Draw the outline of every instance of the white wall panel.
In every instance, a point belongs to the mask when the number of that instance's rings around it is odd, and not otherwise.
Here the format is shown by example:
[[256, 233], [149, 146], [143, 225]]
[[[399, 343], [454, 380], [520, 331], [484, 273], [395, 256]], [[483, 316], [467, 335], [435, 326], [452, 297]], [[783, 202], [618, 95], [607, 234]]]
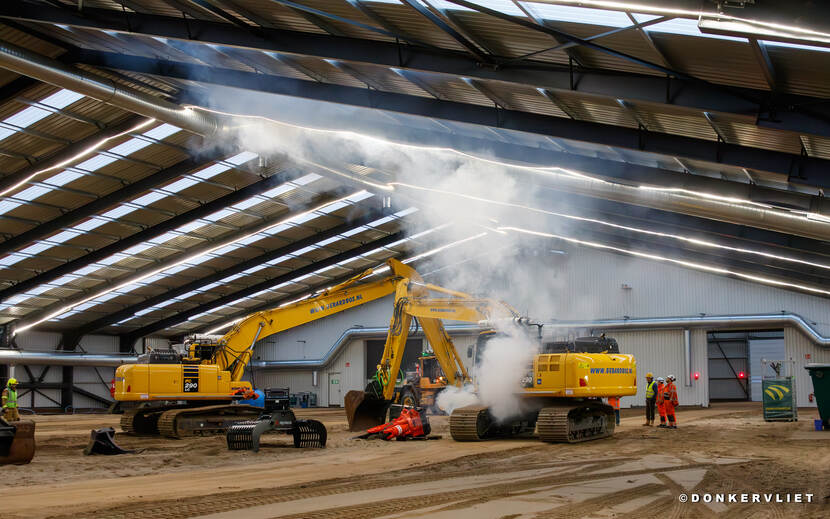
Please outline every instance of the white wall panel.
[[795, 361], [794, 373], [796, 377], [797, 406], [802, 407], [815, 407], [817, 402], [809, 402], [808, 395], [814, 391], [811, 378], [804, 366], [810, 363], [830, 363], [830, 349], [822, 348], [816, 345], [797, 329], [788, 327], [785, 331], [785, 339], [787, 351], [787, 358]]

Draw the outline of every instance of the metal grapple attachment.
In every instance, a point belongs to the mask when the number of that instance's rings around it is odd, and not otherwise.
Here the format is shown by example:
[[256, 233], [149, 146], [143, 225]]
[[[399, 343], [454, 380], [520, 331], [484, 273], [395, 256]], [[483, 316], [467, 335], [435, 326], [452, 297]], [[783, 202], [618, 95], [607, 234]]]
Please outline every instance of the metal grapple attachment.
[[292, 432], [294, 440], [294, 446], [297, 448], [321, 448], [325, 447], [327, 439], [327, 431], [325, 427], [321, 422], [314, 420], [298, 420], [295, 424], [294, 428]]
[[274, 419], [270, 416], [264, 416], [257, 420], [238, 422], [229, 427], [226, 434], [227, 444], [229, 450], [251, 450], [255, 452], [259, 451], [260, 438], [262, 434], [275, 429]]
[[238, 422], [230, 426], [227, 431], [226, 437], [229, 450], [249, 450], [257, 452], [260, 446], [260, 439], [263, 434], [275, 430], [286, 433], [292, 434], [295, 448], [325, 448], [327, 437], [327, 430], [321, 422], [314, 420], [295, 420], [290, 428], [285, 428], [284, 421], [280, 421], [269, 415], [264, 415], [258, 420], [252, 421]]

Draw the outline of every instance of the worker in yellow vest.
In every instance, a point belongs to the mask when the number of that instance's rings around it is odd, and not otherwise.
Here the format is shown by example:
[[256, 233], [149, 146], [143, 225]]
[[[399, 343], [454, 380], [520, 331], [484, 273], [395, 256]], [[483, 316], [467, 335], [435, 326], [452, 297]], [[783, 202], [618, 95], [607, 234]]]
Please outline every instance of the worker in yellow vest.
[[657, 395], [657, 385], [654, 380], [653, 373], [649, 372], [646, 375], [647, 384], [645, 393], [646, 401], [646, 420], [643, 426], [651, 426], [654, 424], [655, 416], [655, 410]]
[[7, 387], [3, 390], [1, 400], [2, 401], [3, 417], [6, 421], [19, 421], [18, 405], [17, 398], [17, 387], [18, 381], [14, 378], [8, 378]]

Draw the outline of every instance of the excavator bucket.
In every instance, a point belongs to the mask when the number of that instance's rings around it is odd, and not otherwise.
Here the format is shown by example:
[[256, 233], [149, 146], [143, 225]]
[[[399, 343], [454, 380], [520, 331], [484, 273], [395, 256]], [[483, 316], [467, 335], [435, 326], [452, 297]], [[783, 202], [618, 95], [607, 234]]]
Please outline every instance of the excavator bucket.
[[105, 455], [114, 455], [134, 453], [136, 451], [124, 449], [114, 442], [115, 430], [111, 427], [106, 428], [96, 429], [91, 430], [90, 439], [83, 452], [86, 455], [92, 455], [96, 454]]
[[0, 417], [0, 465], [12, 464], [21, 465], [30, 463], [34, 456], [35, 452], [35, 422], [27, 420], [12, 422], [7, 422]]
[[387, 413], [390, 403], [385, 400], [365, 391], [357, 391], [353, 390], [348, 392], [344, 397], [344, 401], [349, 429], [349, 431], [364, 431], [368, 429], [385, 423]]

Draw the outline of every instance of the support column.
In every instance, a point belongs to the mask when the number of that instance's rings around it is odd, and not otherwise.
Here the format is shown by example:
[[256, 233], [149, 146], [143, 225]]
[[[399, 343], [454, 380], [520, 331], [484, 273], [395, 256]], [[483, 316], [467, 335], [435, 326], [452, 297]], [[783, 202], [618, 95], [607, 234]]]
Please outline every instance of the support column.
[[60, 399], [62, 407], [64, 411], [69, 408], [74, 407], [73, 400], [74, 371], [74, 367], [70, 366], [64, 366], [62, 370], [61, 397]]

